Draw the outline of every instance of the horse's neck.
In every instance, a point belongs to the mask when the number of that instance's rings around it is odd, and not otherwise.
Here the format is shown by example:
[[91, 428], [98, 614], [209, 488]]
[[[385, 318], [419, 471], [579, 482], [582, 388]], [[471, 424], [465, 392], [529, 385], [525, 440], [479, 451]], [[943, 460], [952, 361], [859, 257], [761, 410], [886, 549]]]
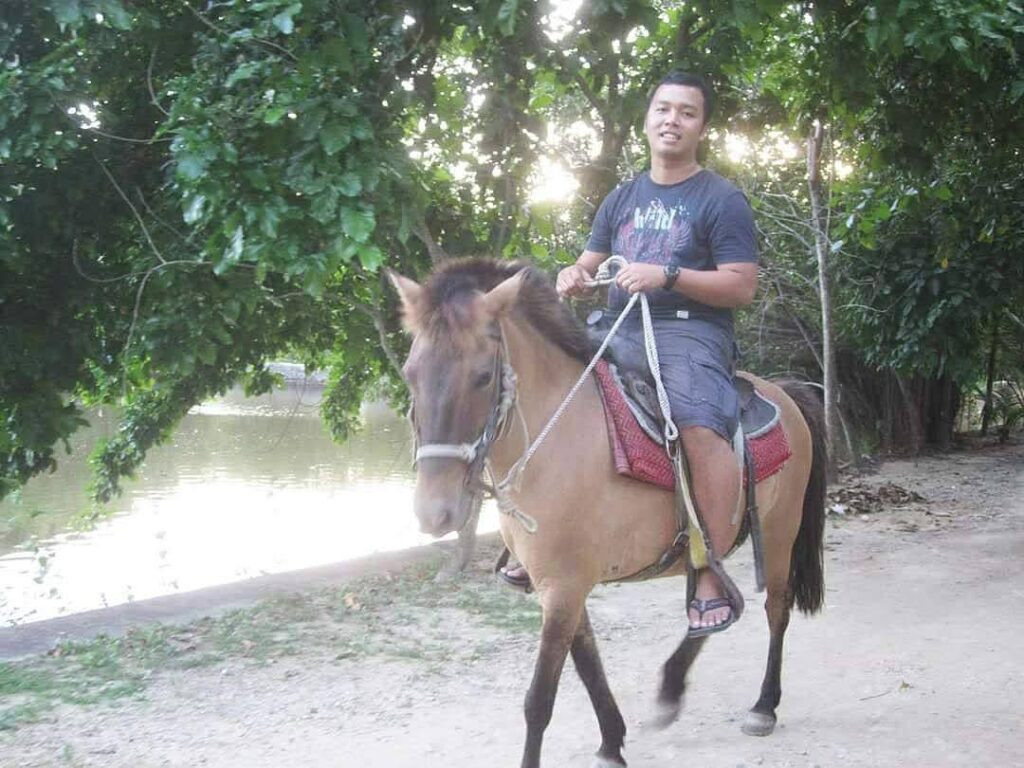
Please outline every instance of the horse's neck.
[[[508, 351], [509, 362], [516, 372], [517, 403], [526, 424], [529, 440], [533, 440], [548, 422], [582, 372], [584, 366], [577, 360], [571, 357], [539, 333], [525, 320], [509, 318], [503, 322], [503, 331]], [[502, 439], [495, 444], [493, 457], [496, 468], [503, 472], [523, 454], [525, 441], [520, 420], [514, 413], [509, 413], [513, 423]]]

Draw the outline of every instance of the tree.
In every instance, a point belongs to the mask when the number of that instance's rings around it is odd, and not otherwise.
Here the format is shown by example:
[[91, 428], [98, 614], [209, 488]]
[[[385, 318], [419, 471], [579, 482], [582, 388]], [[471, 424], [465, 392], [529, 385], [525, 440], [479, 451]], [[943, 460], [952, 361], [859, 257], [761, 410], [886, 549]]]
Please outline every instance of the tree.
[[[97, 497], [107, 498], [192, 405], [241, 381], [251, 393], [273, 386], [263, 363], [283, 353], [330, 370], [323, 414], [339, 440], [355, 427], [358, 404], [371, 391], [402, 397], [397, 368], [405, 342], [378, 268], [385, 262], [414, 275], [448, 254], [531, 256], [547, 266], [576, 256], [599, 198], [643, 161], [637, 129], [649, 86], [675, 64], [709, 74], [721, 95], [719, 126], [759, 139], [806, 134], [817, 119], [857, 173], [820, 191], [827, 202], [839, 377], [854, 391], [875, 372], [902, 393], [903, 410], [925, 412], [921, 434], [941, 439], [960, 389], [983, 379], [992, 331], [1021, 300], [1020, 240], [1021, 11], [996, 0], [785, 3], [780, 0], [740, 0], [725, 14], [718, 3], [592, 0], [556, 39], [546, 25], [549, 4], [499, 0], [452, 4], [429, 0], [226, 0], [202, 5], [184, 0], [7, 2], [0, 20], [0, 299], [3, 342], [0, 360], [0, 496], [56, 462], [55, 447], [78, 427], [89, 404], [114, 403], [122, 407], [123, 427], [97, 454]], [[813, 289], [814, 250], [800, 244], [806, 232], [770, 209], [791, 206], [809, 223], [810, 190], [797, 188], [791, 167], [749, 185], [770, 256], [764, 297], [797, 337], [820, 345], [823, 327]], [[539, 157], [560, 157], [581, 181], [578, 199], [566, 209], [530, 202], [528, 190]], [[825, 362], [817, 348], [798, 363], [815, 377]], [[596, 152], [583, 132], [565, 130], [575, 124], [595, 127]], [[782, 344], [767, 345], [778, 361], [795, 359]]]

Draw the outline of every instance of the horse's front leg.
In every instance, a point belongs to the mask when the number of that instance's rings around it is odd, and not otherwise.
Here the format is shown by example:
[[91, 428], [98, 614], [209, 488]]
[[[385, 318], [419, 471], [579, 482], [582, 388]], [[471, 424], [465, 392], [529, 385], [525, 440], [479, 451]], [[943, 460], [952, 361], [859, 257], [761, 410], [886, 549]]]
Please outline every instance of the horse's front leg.
[[565, 660], [577, 631], [583, 609], [585, 591], [571, 592], [562, 591], [557, 588], [539, 590], [543, 614], [540, 646], [531, 683], [526, 696], [524, 709], [527, 728], [526, 740], [521, 767], [526, 768], [539, 768], [542, 739], [551, 717], [558, 685]]
[[653, 723], [656, 727], [663, 728], [674, 722], [678, 718], [686, 685], [686, 678], [689, 670], [702, 648], [707, 636], [692, 638], [687, 635], [663, 666], [662, 682], [657, 699], [658, 712]]
[[627, 765], [621, 753], [626, 731], [626, 726], [608, 684], [586, 609], [584, 608], [571, 648], [571, 654], [577, 671], [587, 690], [599, 722], [602, 740], [594, 768], [617, 768]]
[[458, 531], [457, 542], [454, 552], [446, 562], [439, 570], [435, 577], [435, 582], [448, 582], [463, 572], [473, 556], [477, 538], [477, 530], [483, 498], [483, 493], [475, 493], [471, 501], [471, 511], [464, 526]]

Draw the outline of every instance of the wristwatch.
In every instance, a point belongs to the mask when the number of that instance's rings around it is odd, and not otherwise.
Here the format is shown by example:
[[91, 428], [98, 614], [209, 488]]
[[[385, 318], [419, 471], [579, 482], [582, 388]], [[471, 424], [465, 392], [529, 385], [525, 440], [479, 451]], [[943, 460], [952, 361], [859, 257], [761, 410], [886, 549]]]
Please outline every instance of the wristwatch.
[[680, 270], [679, 265], [666, 265], [664, 269], [665, 277], [665, 281], [663, 287], [664, 290], [672, 290], [678, 278]]

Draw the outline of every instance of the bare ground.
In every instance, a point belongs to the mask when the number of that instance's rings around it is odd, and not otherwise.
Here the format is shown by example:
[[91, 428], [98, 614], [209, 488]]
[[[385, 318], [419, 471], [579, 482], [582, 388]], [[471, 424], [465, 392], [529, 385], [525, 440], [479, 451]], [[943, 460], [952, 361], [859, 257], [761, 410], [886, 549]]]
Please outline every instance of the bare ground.
[[[634, 768], [689, 764], [704, 766], [1024, 766], [1024, 674], [1020, 660], [1024, 627], [1024, 446], [1011, 444], [888, 464], [847, 486], [844, 515], [830, 515], [827, 533], [827, 608], [816, 618], [793, 617], [787, 637], [779, 728], [764, 740], [740, 734], [741, 716], [757, 697], [767, 649], [767, 627], [756, 606], [762, 600], [749, 589], [750, 611], [736, 627], [709, 643], [694, 669], [683, 716], [663, 732], [649, 726], [661, 664], [682, 637], [685, 619], [681, 579], [598, 589], [589, 602], [606, 669], [628, 725], [626, 758]], [[139, 695], [86, 706], [61, 704], [33, 722], [0, 733], [0, 766], [69, 766], [144, 768], [159, 766], [389, 768], [517, 766], [523, 737], [522, 701], [536, 649], [536, 609], [532, 599], [504, 592], [483, 574], [494, 547], [481, 553], [473, 574], [450, 587], [396, 580], [392, 595], [388, 578], [357, 590], [293, 598], [292, 609], [268, 612], [280, 634], [237, 638], [204, 663], [180, 663], [201, 652], [210, 635], [200, 624], [174, 630], [175, 662], [149, 665]], [[546, 766], [587, 767], [599, 740], [596, 722], [581, 684], [568, 664], [543, 752]], [[731, 568], [741, 584], [753, 582], [749, 554], [741, 552]], [[455, 597], [433, 598], [442, 588]]]

